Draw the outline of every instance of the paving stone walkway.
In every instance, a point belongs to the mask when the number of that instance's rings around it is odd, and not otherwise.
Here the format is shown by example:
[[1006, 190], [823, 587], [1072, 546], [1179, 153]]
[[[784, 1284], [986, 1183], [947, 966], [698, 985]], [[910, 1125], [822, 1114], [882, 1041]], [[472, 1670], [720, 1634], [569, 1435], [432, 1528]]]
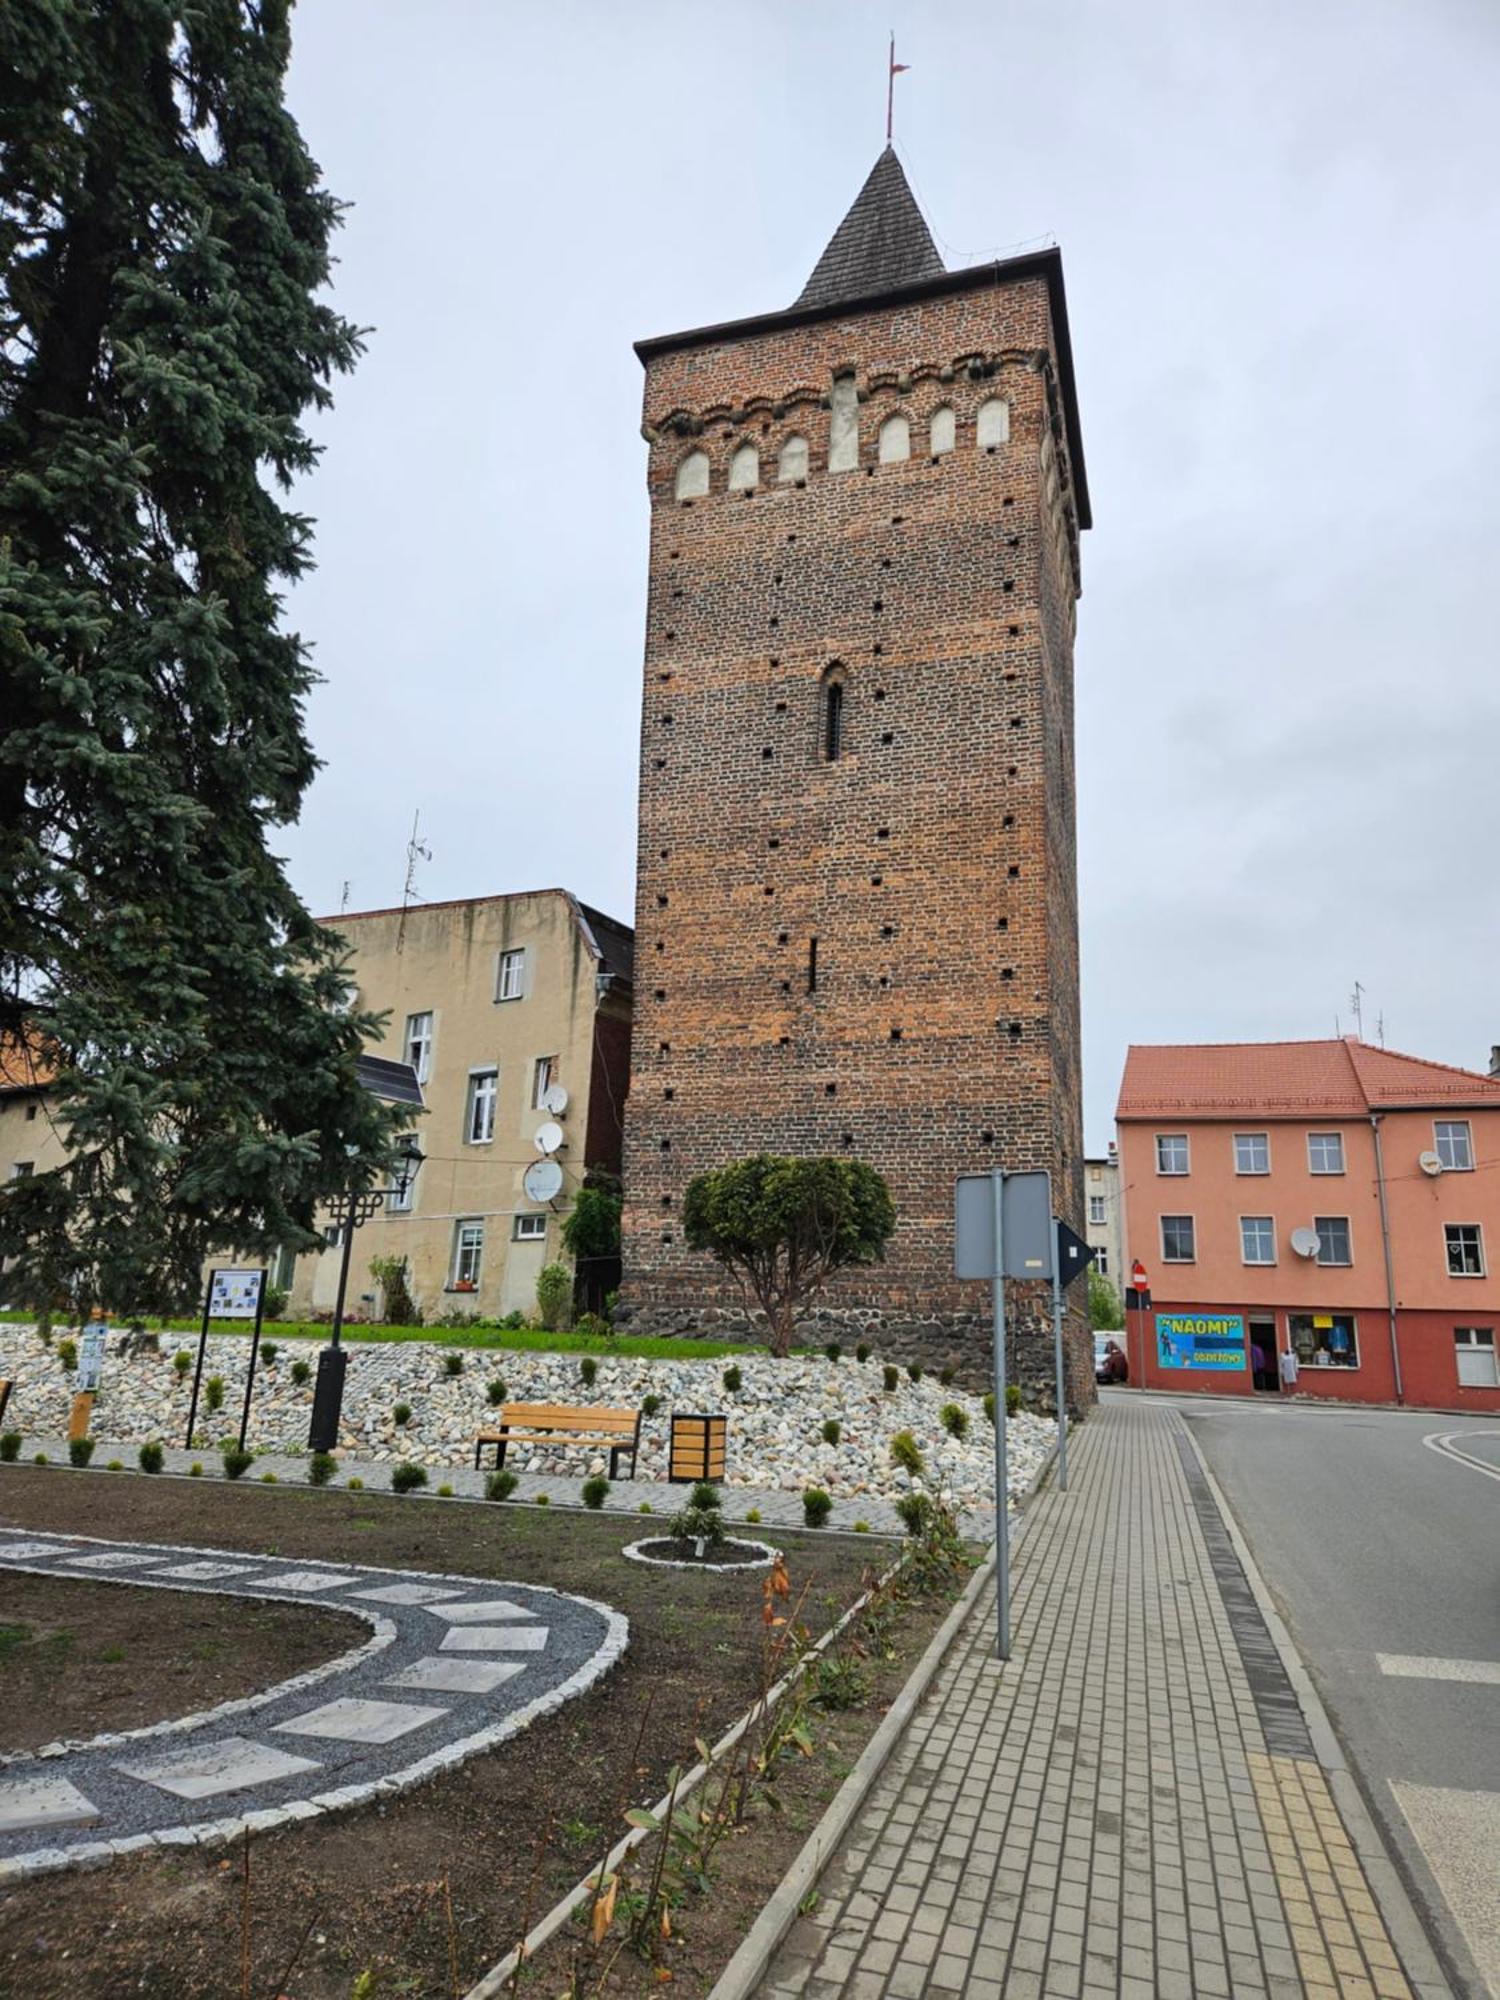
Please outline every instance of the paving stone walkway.
[[436, 1574], [0, 1529], [0, 1567], [136, 1586], [314, 1603], [346, 1610], [371, 1629], [369, 1637], [334, 1659], [254, 1696], [148, 1727], [0, 1758], [0, 1880], [100, 1860], [148, 1846], [206, 1843], [342, 1807], [413, 1784], [511, 1736], [590, 1685], [620, 1656], [628, 1636], [627, 1621], [604, 1605], [545, 1588]]
[[1015, 1561], [1012, 1662], [994, 1660], [994, 1590], [981, 1597], [914, 1722], [820, 1882], [820, 1902], [794, 1925], [759, 1990], [773, 1998], [1049, 2000], [1188, 2000], [1189, 1996], [1267, 1995], [1273, 2000], [1407, 2000], [1409, 1983], [1313, 1749], [1302, 1714], [1175, 1410], [1124, 1402], [1103, 1407], [1077, 1437], [1068, 1494], [1049, 1487], [1035, 1504]]

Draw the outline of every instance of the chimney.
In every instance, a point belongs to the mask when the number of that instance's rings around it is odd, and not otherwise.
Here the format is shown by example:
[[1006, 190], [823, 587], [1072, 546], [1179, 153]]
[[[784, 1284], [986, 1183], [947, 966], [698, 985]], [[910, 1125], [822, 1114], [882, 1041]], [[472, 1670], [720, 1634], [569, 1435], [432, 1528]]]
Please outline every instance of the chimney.
[[[1116, 1141], [1112, 1140], [1108, 1142], [1108, 1157], [1110, 1165], [1118, 1165], [1118, 1150]], [[1495, 1058], [1500, 1058], [1500, 1046], [1494, 1052]]]
[[1492, 1045], [1490, 1057], [1489, 1072], [1490, 1076], [1500, 1076], [1500, 1044]]

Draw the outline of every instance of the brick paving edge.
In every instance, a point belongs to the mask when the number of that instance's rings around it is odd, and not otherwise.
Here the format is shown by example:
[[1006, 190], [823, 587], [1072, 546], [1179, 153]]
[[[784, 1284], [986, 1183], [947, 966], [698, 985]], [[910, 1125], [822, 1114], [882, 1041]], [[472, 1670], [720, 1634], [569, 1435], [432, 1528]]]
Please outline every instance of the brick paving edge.
[[[900, 1741], [916, 1709], [932, 1685], [954, 1641], [995, 1572], [997, 1544], [993, 1545], [934, 1637], [880, 1725], [708, 1995], [708, 2000], [745, 2000], [757, 1990], [779, 1946]], [[1029, 1505], [1055, 1467], [1055, 1444], [1017, 1503], [1018, 1519], [1011, 1530], [1010, 1545], [1013, 1555], [1024, 1536]], [[481, 2000], [477, 1992], [467, 2000]]]
[[1453, 2000], [1454, 1993], [1414, 1902], [1379, 1829], [1311, 1677], [1263, 1579], [1227, 1499], [1189, 1426], [1183, 1425], [1190, 1444], [1303, 1713], [1318, 1763], [1323, 1771], [1392, 1942], [1402, 1960], [1418, 2000]]

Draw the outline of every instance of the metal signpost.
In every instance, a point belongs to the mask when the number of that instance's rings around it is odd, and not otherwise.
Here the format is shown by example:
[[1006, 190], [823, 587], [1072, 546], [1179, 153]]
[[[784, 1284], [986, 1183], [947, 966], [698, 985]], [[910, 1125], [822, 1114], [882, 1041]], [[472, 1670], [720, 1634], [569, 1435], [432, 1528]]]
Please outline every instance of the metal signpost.
[[239, 1433], [239, 1448], [244, 1450], [263, 1316], [265, 1282], [268, 1275], [266, 1269], [212, 1269], [203, 1311], [185, 1444], [191, 1450], [210, 1319], [253, 1320], [252, 1345]]
[[1004, 1662], [1010, 1658], [1009, 1544], [1006, 1383], [1005, 1278], [1033, 1281], [1051, 1279], [1056, 1263], [1056, 1241], [1051, 1212], [1050, 1177], [1047, 1172], [1011, 1173], [996, 1170], [988, 1174], [960, 1176], [955, 1185], [955, 1275], [960, 1279], [988, 1279], [991, 1285], [995, 1409], [997, 1657]]
[[1058, 1425], [1058, 1486], [1061, 1491], [1067, 1489], [1067, 1415], [1063, 1339], [1063, 1290], [1086, 1270], [1094, 1258], [1095, 1251], [1061, 1219], [1054, 1219], [1057, 1247], [1052, 1284], [1057, 1419]]

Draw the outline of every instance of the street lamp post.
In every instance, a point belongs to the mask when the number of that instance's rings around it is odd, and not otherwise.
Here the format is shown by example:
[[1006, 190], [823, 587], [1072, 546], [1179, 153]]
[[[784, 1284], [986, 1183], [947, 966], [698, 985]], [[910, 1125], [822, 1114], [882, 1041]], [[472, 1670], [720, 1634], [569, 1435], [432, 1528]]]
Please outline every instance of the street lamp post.
[[331, 1205], [331, 1222], [341, 1235], [342, 1251], [330, 1343], [319, 1355], [308, 1447], [313, 1452], [331, 1452], [337, 1444], [347, 1360], [341, 1341], [354, 1232], [383, 1208], [392, 1195], [401, 1204], [424, 1158], [414, 1138], [407, 1134], [396, 1156], [394, 1177], [389, 1187], [347, 1192]]

